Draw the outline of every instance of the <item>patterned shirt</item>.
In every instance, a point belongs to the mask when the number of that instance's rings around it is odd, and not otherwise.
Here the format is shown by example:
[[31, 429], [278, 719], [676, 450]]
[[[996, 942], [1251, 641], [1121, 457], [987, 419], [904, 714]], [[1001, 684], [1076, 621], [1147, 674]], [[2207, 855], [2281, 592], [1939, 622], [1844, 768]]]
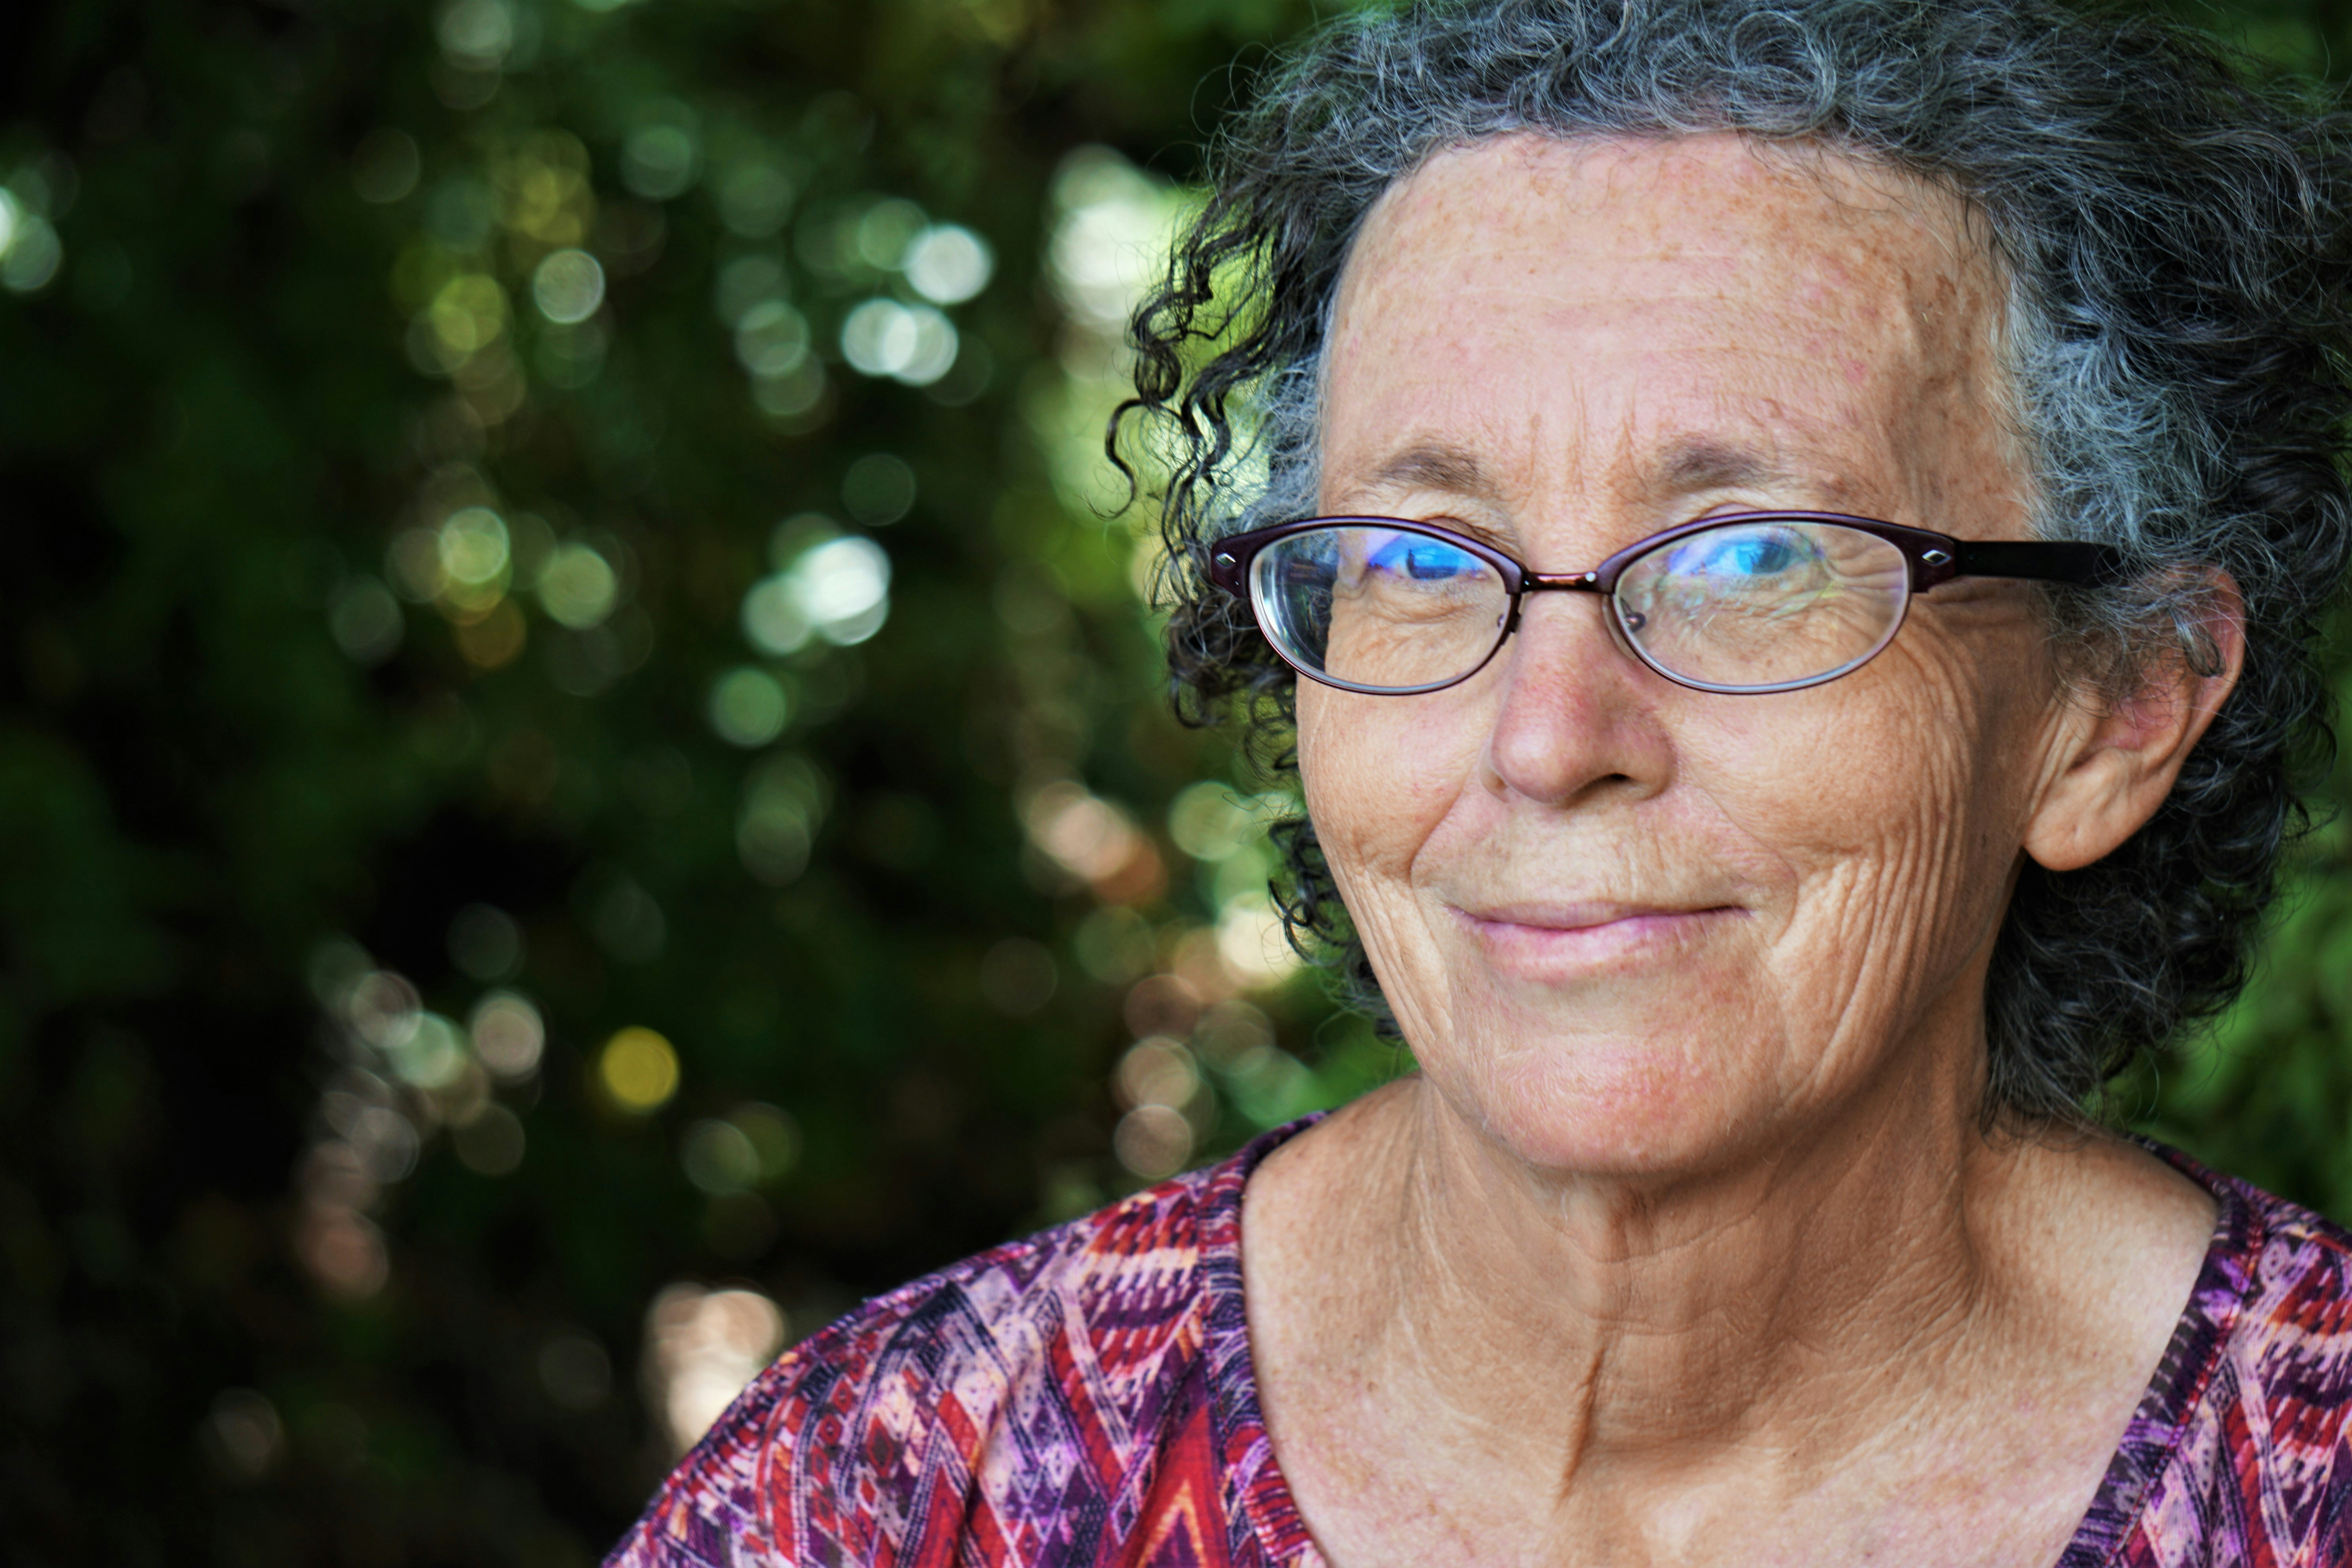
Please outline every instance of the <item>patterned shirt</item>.
[[[1244, 1186], [1256, 1164], [1307, 1121], [1267, 1133], [1226, 1162], [1150, 1188], [1086, 1218], [986, 1252], [877, 1299], [790, 1350], [757, 1379], [667, 1480], [606, 1568], [1323, 1568], [1273, 1454], [1258, 1405], [1242, 1292], [1239, 1231]], [[2352, 1563], [2352, 1460], [2346, 1449], [2352, 1388], [2352, 1236], [2310, 1213], [2162, 1148], [2157, 1152], [2210, 1191], [2221, 1207], [2214, 1238], [2167, 1351], [2058, 1568], [2319, 1568]]]

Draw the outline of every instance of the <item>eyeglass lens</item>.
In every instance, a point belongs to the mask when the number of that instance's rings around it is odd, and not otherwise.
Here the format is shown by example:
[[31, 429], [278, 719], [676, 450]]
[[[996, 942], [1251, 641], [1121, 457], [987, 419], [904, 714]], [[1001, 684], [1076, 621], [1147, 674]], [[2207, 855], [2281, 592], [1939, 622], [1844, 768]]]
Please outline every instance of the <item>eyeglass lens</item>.
[[[1853, 668], [1880, 651], [1900, 623], [1907, 593], [1908, 563], [1898, 546], [1859, 530], [1811, 520], [1750, 518], [1667, 541], [1626, 566], [1616, 582], [1611, 610], [1625, 641], [1643, 658], [1674, 679], [1719, 690], [1765, 689], [1817, 682]], [[1475, 670], [1497, 647], [1509, 619], [1510, 595], [1505, 575], [1490, 563], [1441, 538], [1377, 522], [1344, 522], [1286, 536], [1261, 550], [1251, 565], [1251, 589], [1259, 624], [1282, 656], [1308, 675], [1376, 691], [1407, 692], [1448, 685]]]

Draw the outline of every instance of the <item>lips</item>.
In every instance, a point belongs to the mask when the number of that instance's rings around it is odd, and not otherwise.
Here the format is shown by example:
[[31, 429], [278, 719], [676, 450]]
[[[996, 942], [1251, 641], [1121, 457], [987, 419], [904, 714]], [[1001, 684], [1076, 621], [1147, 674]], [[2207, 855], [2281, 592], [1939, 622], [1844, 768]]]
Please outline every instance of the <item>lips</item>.
[[1447, 906], [1452, 914], [1479, 943], [1496, 968], [1543, 975], [1672, 952], [1746, 912], [1738, 906], [1600, 900], [1565, 901], [1519, 901]]

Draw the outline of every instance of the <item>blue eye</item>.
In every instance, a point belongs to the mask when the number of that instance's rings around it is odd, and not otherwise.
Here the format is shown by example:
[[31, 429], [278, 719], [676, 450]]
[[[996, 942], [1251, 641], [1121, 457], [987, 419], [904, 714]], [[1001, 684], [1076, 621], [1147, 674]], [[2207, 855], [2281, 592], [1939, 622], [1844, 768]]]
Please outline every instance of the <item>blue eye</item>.
[[1806, 548], [1804, 542], [1782, 531], [1737, 530], [1704, 536], [1675, 551], [1672, 563], [1675, 571], [1719, 576], [1758, 578], [1781, 575], [1818, 556], [1819, 551]]
[[1368, 563], [1373, 570], [1402, 574], [1419, 581], [1442, 581], [1476, 574], [1484, 570], [1482, 562], [1460, 550], [1438, 542], [1407, 535], [1397, 535], [1372, 553]]
[[1454, 577], [1476, 571], [1478, 563], [1460, 551], [1443, 546], [1428, 546], [1412, 550], [1407, 557], [1408, 572], [1416, 578], [1424, 580]]

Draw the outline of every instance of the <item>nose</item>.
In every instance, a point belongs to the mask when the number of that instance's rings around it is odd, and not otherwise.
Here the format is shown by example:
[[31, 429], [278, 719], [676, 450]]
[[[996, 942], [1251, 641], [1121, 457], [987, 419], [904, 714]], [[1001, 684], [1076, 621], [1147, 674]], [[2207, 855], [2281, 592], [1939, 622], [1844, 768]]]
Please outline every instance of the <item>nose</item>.
[[1660, 709], [1673, 688], [1622, 648], [1608, 628], [1609, 601], [1582, 594], [1539, 594], [1524, 599], [1517, 629], [1501, 654], [1495, 716], [1481, 755], [1481, 783], [1487, 790], [1550, 805], [1570, 806], [1607, 794], [1644, 799], [1664, 789], [1672, 777], [1674, 751]]

